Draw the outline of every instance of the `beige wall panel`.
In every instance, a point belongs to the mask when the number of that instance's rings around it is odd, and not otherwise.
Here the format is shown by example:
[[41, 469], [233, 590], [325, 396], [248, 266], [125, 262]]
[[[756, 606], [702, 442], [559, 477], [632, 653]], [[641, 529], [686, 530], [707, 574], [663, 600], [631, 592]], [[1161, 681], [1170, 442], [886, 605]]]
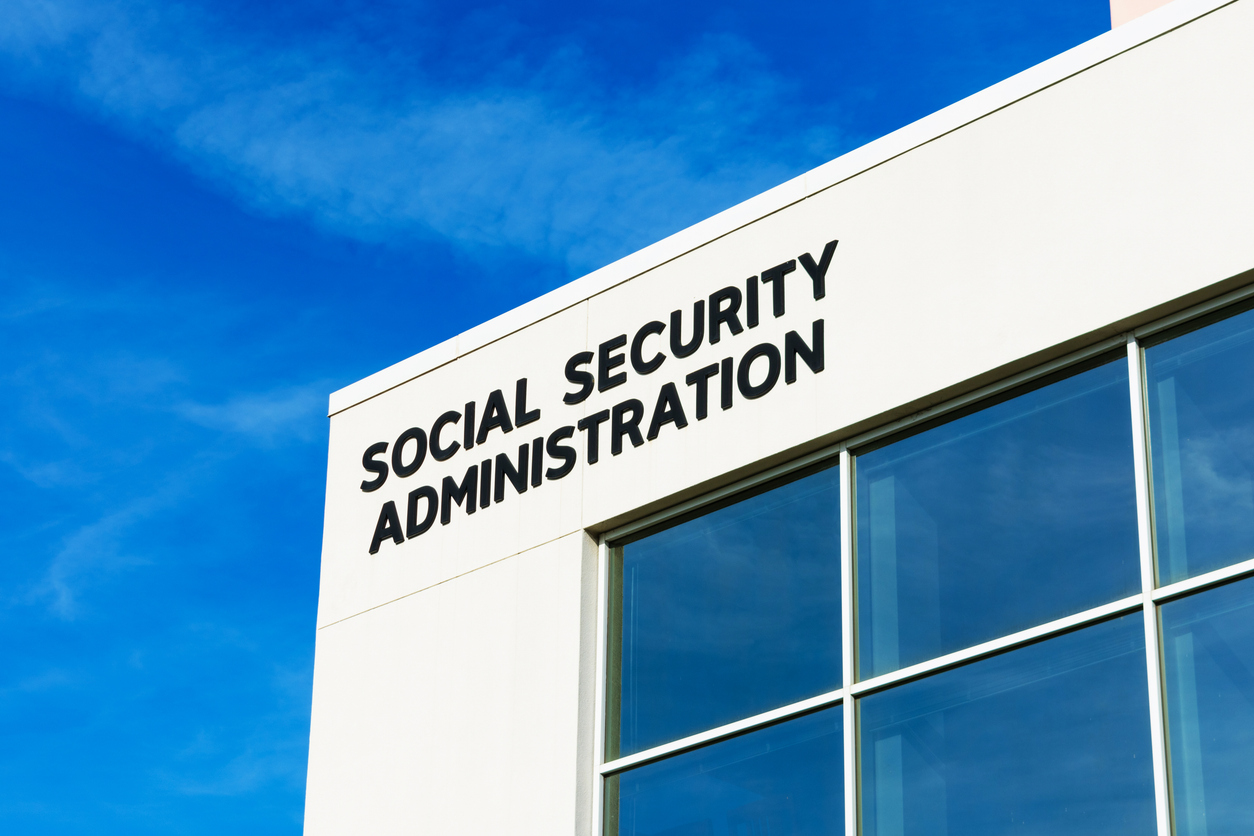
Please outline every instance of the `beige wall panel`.
[[579, 533], [545, 545], [319, 631], [306, 814], [306, 834], [386, 834], [571, 833], [588, 814], [587, 781], [580, 778], [590, 770], [589, 710], [579, 702], [591, 676], [590, 622], [580, 607], [594, 599], [596, 547]]
[[[518, 447], [574, 418], [576, 410], [561, 403], [563, 358], [584, 347], [587, 305], [579, 304], [506, 339], [430, 372], [415, 381], [386, 392], [331, 418], [328, 484], [318, 623], [322, 626], [433, 585], [580, 528], [581, 471], [518, 495], [507, 483], [505, 501], [481, 509], [468, 518], [462, 507], [453, 508], [449, 525], [437, 522], [422, 535], [397, 545], [385, 539], [376, 555], [368, 552], [383, 502], [393, 500], [404, 528], [408, 492], [426, 484], [438, 490], [446, 474], [460, 482], [471, 465], [504, 452], [516, 461]], [[463, 410], [467, 401], [476, 400], [478, 417], [482, 418], [490, 391], [500, 387], [513, 417], [516, 379], [528, 377], [528, 409], [541, 408], [540, 419], [507, 434], [494, 428], [484, 442], [441, 463], [429, 456], [415, 474], [403, 479], [392, 473], [382, 487], [368, 494], [359, 488], [363, 480], [374, 476], [362, 468], [362, 452], [375, 441], [391, 443], [413, 425], [429, 432], [436, 419], [447, 410]], [[442, 435], [445, 444], [462, 436], [460, 423]]]

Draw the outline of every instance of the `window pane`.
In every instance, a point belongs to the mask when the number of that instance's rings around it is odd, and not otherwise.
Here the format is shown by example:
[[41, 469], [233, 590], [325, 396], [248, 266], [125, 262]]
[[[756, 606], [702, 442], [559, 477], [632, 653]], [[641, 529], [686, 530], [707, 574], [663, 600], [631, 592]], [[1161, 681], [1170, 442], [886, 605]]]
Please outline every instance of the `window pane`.
[[1174, 817], [1178, 836], [1246, 836], [1254, 832], [1254, 580], [1245, 580], [1162, 605], [1161, 612], [1165, 658]]
[[841, 687], [840, 640], [839, 488], [836, 468], [829, 468], [625, 545], [615, 557], [620, 613], [610, 619], [622, 627], [611, 641], [610, 672], [620, 677], [609, 693], [621, 697], [617, 706], [611, 704], [607, 727], [609, 757], [628, 754]]
[[718, 834], [754, 836], [825, 836], [843, 832], [842, 710], [837, 706], [609, 777], [606, 786], [606, 832], [608, 836], [643, 836], [662, 833], [668, 836], [714, 836]]
[[1254, 557], [1254, 314], [1253, 310], [1145, 349], [1146, 358], [1159, 578], [1164, 584]]
[[859, 701], [862, 820], [866, 836], [1059, 836], [1146, 836], [1156, 831], [1142, 615], [1136, 613], [874, 694]]
[[1136, 593], [1140, 589], [1129, 395], [1126, 361], [1102, 365], [862, 455], [856, 458], [859, 676], [867, 678]]

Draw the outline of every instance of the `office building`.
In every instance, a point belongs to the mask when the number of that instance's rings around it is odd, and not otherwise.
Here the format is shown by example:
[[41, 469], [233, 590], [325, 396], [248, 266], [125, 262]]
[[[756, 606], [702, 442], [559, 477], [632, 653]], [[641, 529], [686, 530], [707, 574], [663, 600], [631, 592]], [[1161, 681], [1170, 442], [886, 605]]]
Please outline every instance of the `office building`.
[[1254, 81], [1254, 1], [1178, 0], [333, 395], [306, 822], [307, 834], [875, 834], [1148, 834], [1254, 834]]

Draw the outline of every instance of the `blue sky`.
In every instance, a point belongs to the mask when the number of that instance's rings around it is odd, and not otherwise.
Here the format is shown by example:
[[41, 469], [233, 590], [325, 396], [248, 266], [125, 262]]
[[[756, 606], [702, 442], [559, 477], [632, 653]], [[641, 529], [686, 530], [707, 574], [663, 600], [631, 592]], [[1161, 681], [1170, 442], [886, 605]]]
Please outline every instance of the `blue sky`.
[[1107, 30], [1109, 6], [1100, 0], [925, 2], [534, 2], [502, 4], [305, 0], [301, 3], [8, 0], [0, 17], [0, 744], [0, 831], [7, 833], [299, 833], [303, 807], [326, 447], [328, 393]]

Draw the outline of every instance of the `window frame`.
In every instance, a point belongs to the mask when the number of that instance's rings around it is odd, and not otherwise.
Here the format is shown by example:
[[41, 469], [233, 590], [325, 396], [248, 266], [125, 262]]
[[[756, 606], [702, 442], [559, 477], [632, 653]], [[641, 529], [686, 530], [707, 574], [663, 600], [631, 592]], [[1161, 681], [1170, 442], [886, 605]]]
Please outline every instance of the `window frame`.
[[[1254, 306], [1253, 284], [1089, 344], [1070, 353], [814, 451], [594, 536], [598, 544], [593, 750], [592, 834], [605, 834], [605, 778], [616, 773], [826, 707], [841, 705], [844, 741], [844, 834], [854, 836], [860, 833], [857, 704], [860, 697], [1124, 614], [1143, 613], [1155, 810], [1158, 836], [1173, 836], [1166, 740], [1166, 712], [1159, 607], [1166, 602], [1243, 577], [1254, 577], [1254, 558], [1163, 586], [1157, 585], [1151, 482], [1145, 348]], [[1079, 370], [1106, 354], [1124, 352], [1128, 364], [1141, 587], [1134, 595], [861, 681], [856, 677], [856, 542], [855, 471], [857, 453], [978, 409]], [[733, 500], [735, 496], [833, 460], [839, 468], [843, 686], [835, 690], [606, 762], [605, 752], [609, 699], [608, 647], [610, 636], [611, 548], [621, 541]]]

